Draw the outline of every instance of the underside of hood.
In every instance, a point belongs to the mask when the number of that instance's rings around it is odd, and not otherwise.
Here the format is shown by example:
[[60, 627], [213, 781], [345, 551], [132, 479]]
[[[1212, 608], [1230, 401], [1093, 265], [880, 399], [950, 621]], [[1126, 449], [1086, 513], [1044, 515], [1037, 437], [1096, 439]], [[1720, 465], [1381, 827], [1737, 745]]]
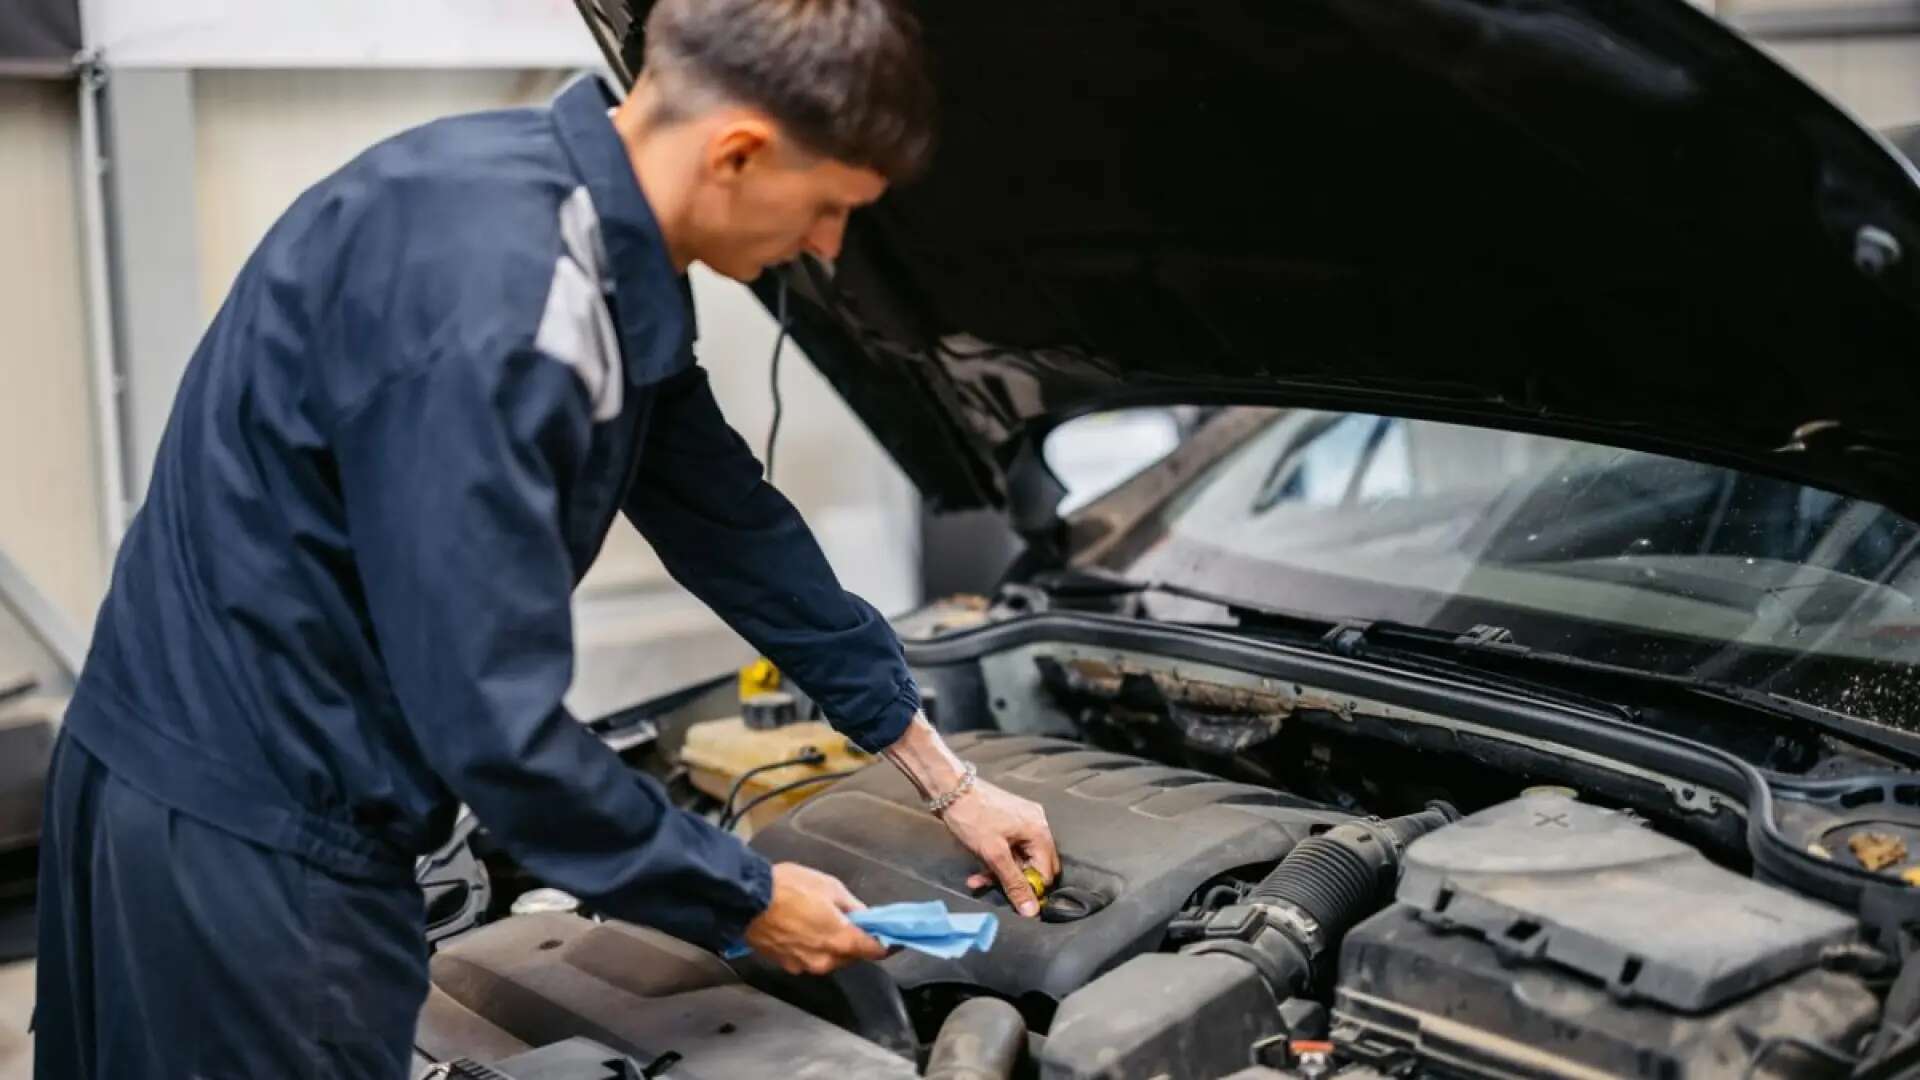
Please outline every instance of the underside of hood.
[[1077, 411], [1134, 401], [1260, 402], [1346, 408], [1551, 433], [1749, 467], [1920, 512], [1920, 179], [1886, 144], [1717, 22], [1677, 0], [1600, 4], [1547, 0], [1224, 0], [1158, 5], [1063, 0], [1053, 3], [918, 4], [942, 94], [942, 144], [931, 174], [856, 216], [837, 265], [786, 270], [796, 338], [928, 496], [944, 509], [1007, 503], [1009, 465], [1031, 455], [1030, 434]]

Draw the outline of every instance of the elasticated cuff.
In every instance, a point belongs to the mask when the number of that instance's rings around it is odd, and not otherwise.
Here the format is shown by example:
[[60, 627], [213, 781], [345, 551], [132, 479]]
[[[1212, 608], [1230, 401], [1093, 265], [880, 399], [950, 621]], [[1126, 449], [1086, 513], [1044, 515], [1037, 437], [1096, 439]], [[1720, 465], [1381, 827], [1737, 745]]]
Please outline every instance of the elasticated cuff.
[[910, 681], [903, 685], [896, 696], [877, 714], [858, 726], [850, 725], [842, 731], [858, 746], [869, 753], [879, 753], [900, 739], [921, 707], [918, 686]]
[[747, 901], [716, 913], [713, 948], [724, 957], [732, 958], [746, 953], [745, 934], [747, 926], [770, 906], [772, 895], [771, 863], [751, 850], [744, 869], [742, 884]]

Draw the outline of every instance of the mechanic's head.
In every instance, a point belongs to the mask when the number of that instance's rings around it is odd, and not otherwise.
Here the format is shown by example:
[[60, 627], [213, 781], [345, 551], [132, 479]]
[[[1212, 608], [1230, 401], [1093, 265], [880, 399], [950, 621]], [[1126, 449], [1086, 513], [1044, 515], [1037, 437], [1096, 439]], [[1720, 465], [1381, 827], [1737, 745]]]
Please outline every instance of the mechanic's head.
[[658, 0], [645, 22], [643, 61], [634, 90], [616, 121], [633, 152], [643, 187], [660, 218], [676, 262], [700, 261], [735, 280], [752, 280], [766, 267], [810, 253], [827, 260], [837, 257], [849, 213], [878, 199], [890, 182], [909, 178], [923, 168], [932, 149], [934, 93], [926, 71], [917, 22], [897, 0]]

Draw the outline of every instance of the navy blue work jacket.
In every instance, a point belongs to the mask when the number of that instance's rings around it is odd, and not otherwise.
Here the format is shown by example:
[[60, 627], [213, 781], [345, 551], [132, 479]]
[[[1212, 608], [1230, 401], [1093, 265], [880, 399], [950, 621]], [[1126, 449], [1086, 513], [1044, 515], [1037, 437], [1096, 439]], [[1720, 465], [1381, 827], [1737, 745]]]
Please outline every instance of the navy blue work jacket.
[[892, 629], [870, 606], [841, 589], [806, 525], [723, 418], [691, 350], [692, 304], [607, 114], [614, 102], [598, 79], [580, 79], [546, 107], [439, 120], [380, 144], [301, 196], [252, 255], [186, 371], [143, 506], [123, 543], [67, 729], [117, 776], [175, 809], [343, 875], [406, 882], [412, 859], [441, 842], [461, 801], [535, 874], [598, 908], [712, 946], [732, 940], [769, 899], [769, 867], [743, 844], [671, 805], [658, 784], [629, 770], [562, 707], [575, 659], [569, 599], [622, 509], [675, 576], [816, 699], [840, 729], [871, 750], [897, 739], [919, 702]]

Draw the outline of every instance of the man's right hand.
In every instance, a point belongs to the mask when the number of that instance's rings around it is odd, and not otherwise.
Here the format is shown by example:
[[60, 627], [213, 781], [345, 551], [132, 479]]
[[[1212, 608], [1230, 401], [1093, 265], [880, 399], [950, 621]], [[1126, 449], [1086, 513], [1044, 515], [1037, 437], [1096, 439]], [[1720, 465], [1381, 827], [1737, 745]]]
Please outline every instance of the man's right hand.
[[865, 907], [837, 878], [794, 863], [776, 863], [772, 868], [772, 898], [767, 908], [746, 927], [746, 943], [760, 955], [789, 973], [822, 975], [859, 960], [880, 960], [887, 955], [886, 947], [848, 921], [845, 914]]

